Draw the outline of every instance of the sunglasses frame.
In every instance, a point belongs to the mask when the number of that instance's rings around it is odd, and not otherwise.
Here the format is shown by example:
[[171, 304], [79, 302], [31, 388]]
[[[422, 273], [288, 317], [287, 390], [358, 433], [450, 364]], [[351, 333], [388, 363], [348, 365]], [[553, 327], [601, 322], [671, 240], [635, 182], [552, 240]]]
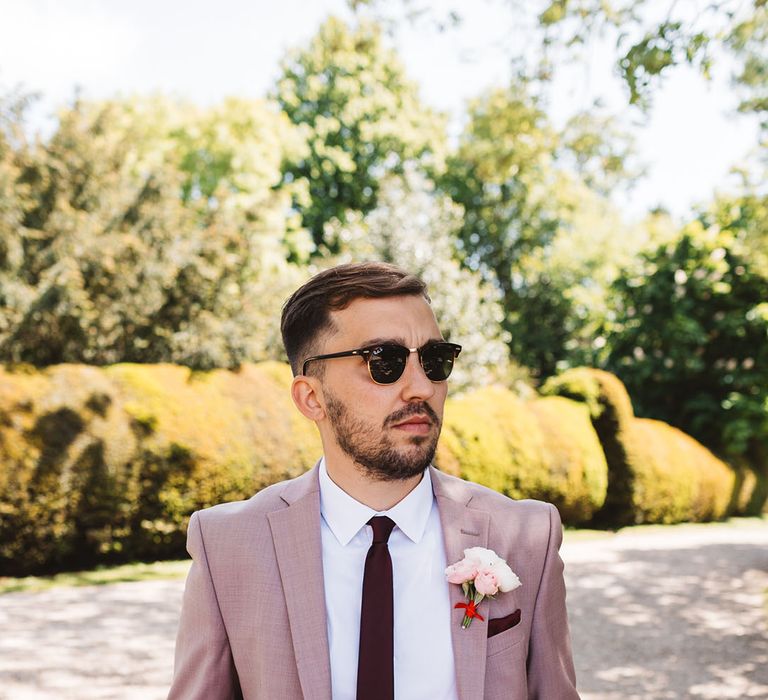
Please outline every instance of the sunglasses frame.
[[[429, 342], [418, 348], [409, 348], [397, 343], [378, 343], [358, 349], [314, 356], [306, 359], [302, 366], [302, 375], [306, 375], [307, 364], [312, 361], [358, 356], [366, 362], [367, 367], [370, 378], [375, 384], [383, 386], [394, 384], [403, 376], [407, 363], [407, 357], [414, 352], [418, 353], [420, 367], [424, 370], [422, 355], [424, 351], [437, 346], [447, 346], [454, 351], [454, 360], [458, 357], [462, 349], [461, 345], [444, 341], [438, 342]], [[406, 362], [403, 366], [403, 370], [397, 378], [391, 382], [378, 382], [372, 375], [370, 363], [370, 359], [375, 349], [384, 347], [394, 347], [407, 350]], [[433, 380], [428, 377], [432, 383], [439, 383], [447, 381], [448, 377], [441, 380]]]

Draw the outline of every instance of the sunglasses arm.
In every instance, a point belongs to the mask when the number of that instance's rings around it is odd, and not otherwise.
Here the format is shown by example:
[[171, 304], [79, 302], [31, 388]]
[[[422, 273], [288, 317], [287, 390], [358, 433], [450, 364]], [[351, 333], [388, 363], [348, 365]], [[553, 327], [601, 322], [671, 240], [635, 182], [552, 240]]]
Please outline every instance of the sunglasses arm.
[[302, 366], [302, 375], [306, 375], [306, 367], [309, 362], [318, 360], [333, 359], [354, 356], [360, 356], [365, 359], [366, 350], [356, 349], [357, 350], [346, 351], [328, 354], [313, 356], [305, 360]]

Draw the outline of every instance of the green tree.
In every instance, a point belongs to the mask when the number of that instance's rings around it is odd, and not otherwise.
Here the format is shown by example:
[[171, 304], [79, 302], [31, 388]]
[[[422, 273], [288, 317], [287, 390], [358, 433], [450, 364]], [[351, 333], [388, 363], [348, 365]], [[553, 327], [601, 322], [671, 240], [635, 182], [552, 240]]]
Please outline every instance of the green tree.
[[743, 88], [745, 94], [740, 106], [741, 111], [756, 113], [761, 116], [763, 129], [768, 131], [768, 7], [765, 2], [754, 1], [754, 11], [742, 21], [736, 23], [729, 33], [727, 41], [740, 60], [739, 70], [735, 77], [737, 84]]
[[598, 334], [609, 310], [607, 291], [624, 266], [628, 265], [639, 251], [653, 241], [664, 240], [669, 234], [667, 226], [654, 227], [651, 222], [629, 225], [623, 222], [618, 211], [607, 199], [572, 177], [561, 175], [553, 203], [557, 216], [558, 226], [549, 243], [531, 250], [520, 258], [516, 274], [516, 288], [520, 296], [509, 318], [513, 338], [511, 344], [512, 354], [536, 370], [539, 376], [546, 377], [569, 367], [592, 364], [604, 341]]
[[735, 62], [734, 81], [743, 91], [740, 109], [744, 112], [768, 113], [768, 95], [765, 76], [768, 69], [768, 8], [764, 0], [718, 0], [704, 4], [668, 2], [655, 3], [645, 0], [547, 0], [539, 15], [539, 22], [544, 31], [544, 45], [555, 51], [561, 60], [574, 55], [573, 49], [589, 43], [597, 37], [610, 37], [615, 41], [617, 69], [627, 87], [629, 103], [647, 109], [651, 106], [654, 90], [667, 74], [683, 65], [694, 67], [705, 79], [709, 79], [717, 63]]
[[473, 269], [493, 270], [507, 301], [513, 292], [513, 275], [515, 264], [522, 254], [548, 242], [558, 225], [546, 196], [554, 174], [551, 165], [557, 137], [544, 112], [522, 83], [514, 83], [509, 90], [496, 89], [469, 103], [469, 122], [460, 137], [458, 148], [447, 160], [446, 174], [439, 180], [441, 188], [464, 209], [464, 221], [459, 235], [467, 266]]
[[606, 325], [606, 366], [616, 372], [627, 386], [639, 415], [650, 416], [671, 422], [727, 457], [743, 457], [768, 469], [768, 370], [768, 276], [744, 252], [752, 243], [748, 219], [752, 210], [740, 206], [739, 200], [722, 201], [713, 210], [683, 229], [678, 239], [644, 255], [637, 267], [626, 272], [614, 285], [614, 314]]
[[627, 132], [618, 126], [616, 118], [608, 114], [596, 104], [592, 109], [574, 114], [566, 123], [559, 135], [558, 159], [591, 190], [603, 196], [608, 196], [615, 191], [631, 186], [643, 173], [643, 169], [635, 162], [635, 139]]
[[0, 358], [6, 361], [23, 361], [41, 365], [64, 362], [110, 363], [120, 361], [149, 362], [171, 361], [199, 368], [233, 365], [280, 354], [276, 310], [299, 272], [285, 261], [291, 251], [307, 246], [286, 216], [292, 196], [291, 187], [280, 187], [281, 161], [295, 144], [283, 136], [296, 130], [268, 104], [233, 101], [207, 111], [159, 99], [77, 103], [61, 112], [55, 134], [33, 147], [13, 148], [17, 161], [9, 196], [17, 214], [0, 222], [6, 253], [0, 269]]
[[[28, 188], [18, 183], [21, 170], [28, 155], [29, 146], [24, 131], [24, 114], [30, 98], [21, 95], [10, 94], [0, 98], [0, 309], [9, 304], [12, 299], [14, 304], [24, 303], [21, 299], [24, 295], [25, 288], [15, 274], [22, 265], [24, 253], [19, 236], [15, 234], [21, 224], [27, 199]], [[5, 314], [0, 314], [0, 337], [7, 331], [12, 320]]]
[[[618, 139], [613, 146], [598, 133], [607, 129], [609, 122], [583, 116], [560, 132], [553, 127], [526, 81], [515, 81], [508, 90], [494, 89], [470, 104], [469, 120], [454, 154], [448, 157], [445, 175], [439, 179], [440, 188], [464, 209], [464, 218], [459, 234], [463, 264], [484, 274], [501, 288], [505, 314], [504, 323], [513, 357], [541, 377], [552, 375], [561, 363], [579, 364], [584, 361], [583, 353], [576, 352], [595, 325], [598, 310], [581, 297], [589, 297], [600, 279], [610, 279], [610, 272], [623, 258], [623, 250], [637, 248], [628, 240], [632, 236], [603, 195], [630, 175], [624, 161], [629, 153], [626, 139]], [[572, 250], [570, 259], [561, 250]], [[568, 243], [579, 241], [579, 248]], [[601, 265], [605, 271], [595, 275]]]
[[444, 147], [444, 119], [421, 105], [415, 84], [409, 81], [395, 52], [385, 47], [381, 30], [376, 24], [366, 22], [352, 28], [333, 17], [323, 24], [307, 48], [293, 52], [284, 60], [275, 95], [283, 111], [293, 123], [303, 128], [310, 149], [302, 157], [285, 159], [285, 182], [304, 182], [309, 196], [296, 199], [296, 205], [317, 246], [326, 246], [325, 225], [335, 219], [343, 222], [349, 211], [367, 213], [376, 207], [380, 179], [389, 172], [401, 172], [405, 162], [416, 159], [433, 168], [440, 165]]
[[[768, 110], [768, 95], [765, 76], [768, 69], [768, 7], [765, 0], [716, 0], [706, 3], [680, 3], [673, 0], [538, 0], [534, 2], [507, 0], [496, 9], [507, 8], [510, 25], [508, 44], [510, 59], [524, 67], [524, 72], [542, 84], [548, 83], [564, 65], [585, 60], [596, 40], [615, 46], [616, 71], [626, 87], [629, 103], [646, 110], [651, 106], [654, 91], [667, 75], [682, 66], [691, 66], [708, 80], [718, 62], [733, 67], [734, 83], [744, 89], [740, 109], [765, 115]], [[375, 0], [348, 0], [348, 6], [361, 16], [372, 16], [394, 29], [404, 21], [442, 32], [461, 27], [467, 12], [435, 10], [427, 0], [402, 0], [398, 3]], [[538, 50], [522, 53], [520, 49], [534, 41]], [[520, 41], [520, 27], [526, 32], [525, 43]]]

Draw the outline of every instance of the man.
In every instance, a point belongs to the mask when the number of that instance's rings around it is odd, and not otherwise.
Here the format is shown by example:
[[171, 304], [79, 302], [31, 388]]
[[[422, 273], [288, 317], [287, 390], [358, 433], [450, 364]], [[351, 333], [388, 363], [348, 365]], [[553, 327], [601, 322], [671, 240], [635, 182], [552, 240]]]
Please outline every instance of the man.
[[[566, 615], [562, 563], [557, 552], [563, 535], [555, 507], [535, 501], [513, 501], [491, 490], [441, 473], [431, 466], [440, 431], [449, 375], [461, 347], [445, 342], [432, 312], [424, 283], [396, 267], [381, 263], [341, 265], [316, 275], [285, 302], [282, 319], [283, 340], [293, 371], [292, 396], [297, 409], [318, 426], [325, 455], [313, 469], [298, 478], [268, 487], [247, 501], [220, 505], [192, 515], [187, 544], [193, 562], [186, 585], [170, 700], [266, 699], [271, 700], [380, 700], [577, 699]], [[521, 581], [520, 588], [481, 600], [467, 628], [461, 626], [469, 605], [461, 586], [447, 582], [444, 569], [462, 559], [465, 548], [490, 548], [510, 565]]]

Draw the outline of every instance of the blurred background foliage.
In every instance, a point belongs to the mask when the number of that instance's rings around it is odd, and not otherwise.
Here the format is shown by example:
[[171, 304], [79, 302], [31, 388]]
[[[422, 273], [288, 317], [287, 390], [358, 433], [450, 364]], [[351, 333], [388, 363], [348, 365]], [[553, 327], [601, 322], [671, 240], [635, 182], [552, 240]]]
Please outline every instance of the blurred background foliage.
[[[768, 200], [764, 185], [768, 120], [764, 118], [752, 170], [743, 172], [740, 192], [715, 196], [681, 224], [659, 210], [628, 224], [612, 196], [641, 177], [630, 136], [599, 105], [557, 127], [548, 114], [544, 88], [561, 65], [576, 60], [595, 35], [613, 37], [628, 104], [650, 111], [655, 86], [680, 64], [694, 65], [706, 76], [719, 56], [731, 61], [742, 111], [768, 114], [768, 10], [764, 1], [711, 3], [694, 18], [674, 2], [661, 20], [647, 1], [539, 1], [537, 56], [523, 60], [510, 84], [488, 88], [468, 103], [460, 131], [450, 134], [446, 117], [425, 106], [386, 37], [396, 4], [413, 18], [429, 16], [429, 3], [349, 0], [357, 21], [326, 20], [311, 40], [285, 56], [270, 94], [261, 100], [230, 99], [206, 108], [161, 95], [91, 101], [76, 96], [60, 110], [51, 134], [34, 134], [27, 116], [32, 97], [14, 90], [0, 96], [0, 359], [14, 376], [27, 365], [42, 368], [63, 363], [96, 365], [173, 363], [197, 372], [284, 359], [279, 336], [279, 307], [290, 292], [316, 271], [345, 260], [390, 260], [424, 276], [445, 335], [465, 348], [453, 382], [463, 402], [503, 432], [513, 427], [499, 414], [491, 385], [503, 385], [521, 400], [533, 400], [538, 386], [578, 401], [598, 401], [602, 379], [577, 377], [578, 391], [563, 372], [585, 365], [611, 371], [627, 388], [633, 404], [608, 429], [589, 408], [600, 443], [616, 433], [636, 436], [628, 453], [606, 453], [607, 465], [626, 465], [656, 427], [635, 427], [641, 418], [659, 419], [690, 434], [731, 465], [739, 483], [756, 479], [749, 508], [759, 513], [768, 494]], [[665, 516], [652, 515], [654, 507], [631, 501], [629, 484], [653, 482], [652, 472], [622, 467], [603, 508], [599, 456], [591, 452], [571, 505], [559, 490], [568, 469], [546, 477], [559, 457], [592, 450], [572, 437], [533, 427], [551, 438], [530, 463], [546, 464], [534, 491], [572, 510], [578, 523], [609, 512], [616, 502], [648, 519], [723, 514], [722, 506], [678, 504]], [[37, 460], [42, 475], [54, 463], [38, 454], [51, 426], [69, 425], [74, 436], [88, 423], [76, 409], [48, 424], [14, 424], [38, 449], [10, 456], [10, 439], [0, 443], [0, 461]], [[442, 459], [458, 473], [473, 476], [473, 456], [464, 458], [470, 427], [447, 423]], [[187, 464], [175, 438], [138, 465], [160, 478], [169, 463]], [[202, 504], [253, 488], [239, 476], [235, 487], [173, 505], [174, 518]], [[563, 425], [590, 422], [548, 398], [526, 420], [565, 413]], [[137, 445], [156, 429], [151, 417], [136, 415], [129, 431]], [[527, 483], [508, 474], [498, 482], [514, 495]], [[741, 497], [738, 483], [722, 486], [733, 506]], [[8, 429], [20, 402], [0, 415]], [[457, 14], [432, 19], [445, 25], [462, 21]], [[695, 454], [679, 443], [668, 455]], [[18, 493], [39, 489], [32, 478]]]

